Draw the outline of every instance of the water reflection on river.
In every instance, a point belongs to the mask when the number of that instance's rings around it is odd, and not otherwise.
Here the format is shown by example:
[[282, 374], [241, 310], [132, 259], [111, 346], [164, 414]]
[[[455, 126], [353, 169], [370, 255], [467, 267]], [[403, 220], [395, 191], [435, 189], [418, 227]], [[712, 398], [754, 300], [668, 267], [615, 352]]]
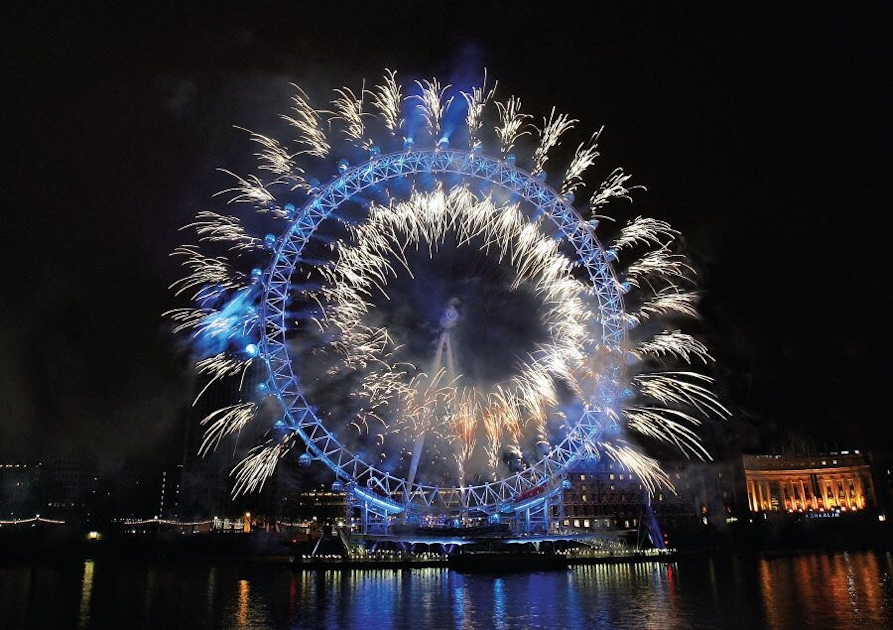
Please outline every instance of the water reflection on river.
[[55, 566], [41, 565], [0, 568], [0, 624], [4, 628], [347, 628], [463, 628], [857, 628], [868, 629], [893, 627], [893, 553], [797, 554], [772, 558], [749, 556], [689, 557], [676, 562], [578, 566], [566, 571], [489, 574], [464, 574], [446, 569], [309, 571], [293, 571], [286, 566], [219, 562], [183, 565], [127, 564], [88, 560], [81, 565]]

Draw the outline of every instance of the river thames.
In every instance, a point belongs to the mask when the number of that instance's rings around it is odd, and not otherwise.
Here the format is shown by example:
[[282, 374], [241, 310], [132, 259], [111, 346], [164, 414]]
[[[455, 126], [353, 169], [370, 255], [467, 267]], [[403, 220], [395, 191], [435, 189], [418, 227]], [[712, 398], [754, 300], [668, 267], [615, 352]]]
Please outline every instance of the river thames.
[[121, 563], [108, 558], [60, 565], [43, 564], [0, 567], [0, 619], [4, 628], [209, 628], [232, 629], [289, 628], [428, 628], [432, 629], [587, 628], [859, 628], [864, 630], [893, 627], [893, 552], [816, 552], [775, 556], [742, 554], [696, 555], [670, 561], [583, 565], [559, 570], [492, 573], [466, 573], [446, 568], [380, 569], [312, 571], [296, 570], [285, 564], [198, 562], [187, 564]]

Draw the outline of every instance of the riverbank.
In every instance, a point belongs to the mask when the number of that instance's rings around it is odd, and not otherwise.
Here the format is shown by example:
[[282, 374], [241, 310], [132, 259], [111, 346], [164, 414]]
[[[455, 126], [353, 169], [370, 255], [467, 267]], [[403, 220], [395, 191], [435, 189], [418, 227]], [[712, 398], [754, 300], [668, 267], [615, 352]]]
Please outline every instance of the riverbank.
[[732, 532], [709, 532], [705, 535], [683, 539], [681, 545], [667, 550], [602, 550], [568, 545], [534, 548], [530, 545], [477, 548], [468, 545], [445, 555], [437, 545], [424, 545], [414, 553], [392, 549], [373, 552], [363, 556], [346, 556], [338, 538], [328, 536], [323, 540], [298, 540], [282, 534], [262, 531], [242, 532], [180, 533], [167, 532], [139, 533], [114, 532], [94, 535], [65, 525], [40, 525], [32, 527], [0, 527], [0, 564], [20, 564], [82, 562], [86, 559], [131, 563], [157, 562], [171, 564], [213, 561], [284, 565], [297, 570], [402, 569], [441, 567], [464, 571], [565, 569], [576, 565], [653, 562], [676, 562], [692, 556], [742, 554], [772, 557], [806, 553], [830, 553], [842, 551], [893, 551], [893, 538], [887, 523], [857, 528], [852, 524], [809, 523], [756, 523]]

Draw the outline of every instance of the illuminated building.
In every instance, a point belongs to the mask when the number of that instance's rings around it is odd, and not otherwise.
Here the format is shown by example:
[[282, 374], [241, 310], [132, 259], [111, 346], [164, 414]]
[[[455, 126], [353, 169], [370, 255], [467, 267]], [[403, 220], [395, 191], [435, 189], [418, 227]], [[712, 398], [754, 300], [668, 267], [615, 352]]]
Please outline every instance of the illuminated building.
[[872, 478], [870, 457], [857, 451], [810, 455], [743, 455], [743, 464], [746, 481], [749, 512], [854, 512], [876, 508], [877, 498]]
[[315, 519], [322, 523], [333, 523], [344, 519], [346, 511], [346, 496], [344, 491], [333, 491], [321, 486], [319, 488], [300, 491], [291, 491], [283, 494], [280, 499], [281, 518], [293, 521], [308, 520]]
[[654, 545], [661, 546], [657, 536], [662, 536], [664, 542], [675, 546], [702, 535], [706, 526], [720, 526], [735, 521], [736, 480], [740, 474], [736, 466], [724, 463], [662, 462], [673, 488], [661, 487], [650, 497], [641, 480], [615, 462], [602, 460], [576, 466], [567, 474], [570, 486], [564, 495], [564, 511], [558, 520], [563, 526], [578, 529], [625, 532], [631, 537], [635, 533], [637, 545], [649, 537]]
[[567, 474], [570, 487], [564, 494], [564, 514], [560, 522], [565, 526], [585, 529], [622, 530], [636, 529], [642, 516], [645, 499], [645, 490], [642, 482], [615, 462], [602, 462], [577, 466]]

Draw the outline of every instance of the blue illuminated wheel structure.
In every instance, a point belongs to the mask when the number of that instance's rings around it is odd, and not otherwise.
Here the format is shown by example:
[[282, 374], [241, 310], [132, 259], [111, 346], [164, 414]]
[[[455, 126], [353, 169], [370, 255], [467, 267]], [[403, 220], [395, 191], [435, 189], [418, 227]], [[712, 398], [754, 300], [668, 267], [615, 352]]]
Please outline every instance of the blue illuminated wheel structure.
[[261, 315], [266, 333], [259, 346], [268, 368], [272, 393], [281, 401], [286, 426], [300, 436], [313, 457], [327, 464], [344, 483], [356, 484], [366, 500], [375, 500], [385, 512], [401, 513], [405, 511], [498, 513], [524, 495], [540, 497], [560, 487], [555, 483], [575, 460], [595, 453], [595, 445], [609, 422], [607, 411], [618, 397], [618, 365], [606, 366], [604, 377], [590, 399], [584, 402], [560, 441], [549, 445], [548, 451], [521, 471], [475, 485], [446, 487], [410, 481], [370, 462], [346, 446], [305, 397], [301, 374], [294, 367], [301, 362], [290, 355], [288, 309], [293, 275], [302, 262], [306, 246], [322, 222], [336, 213], [341, 205], [367, 190], [392, 180], [422, 175], [438, 177], [459, 176], [463, 186], [478, 182], [499, 188], [530, 205], [532, 216], [548, 218], [553, 230], [571, 245], [597, 303], [597, 312], [591, 315], [601, 323], [599, 344], [617, 357], [622, 357], [625, 321], [619, 283], [615, 279], [608, 255], [598, 242], [591, 226], [581, 219], [566, 200], [535, 177], [508, 163], [470, 152], [445, 149], [431, 149], [375, 156], [358, 166], [349, 169], [314, 194], [296, 214], [288, 230], [277, 243], [270, 268], [265, 273]]
[[[174, 285], [191, 293], [196, 307], [170, 311], [178, 330], [190, 330], [199, 372], [215, 380], [237, 376], [245, 395], [241, 401], [207, 416], [203, 454], [252, 425], [263, 436], [234, 469], [236, 494], [258, 490], [292, 449], [304, 447], [299, 462], [323, 461], [369, 524], [385, 527], [397, 520], [423, 524], [510, 520], [549, 528], [550, 507], [560, 500], [567, 469], [580, 460], [607, 456], [638, 476], [649, 490], [669, 481], [658, 465], [629, 439], [637, 434], [672, 444], [688, 454], [706, 457], [694, 430], [705, 417], [727, 413], [709, 390], [710, 377], [673, 370], [675, 364], [710, 360], [705, 347], [692, 336], [659, 327], [660, 318], [694, 316], [694, 293], [685, 289], [690, 269], [672, 248], [675, 231], [662, 221], [638, 217], [619, 230], [607, 248], [596, 234], [602, 209], [614, 198], [629, 198], [628, 176], [615, 168], [580, 209], [573, 205], [585, 171], [596, 160], [599, 133], [580, 143], [562, 174], [546, 173], [548, 157], [577, 121], [553, 113], [537, 128], [513, 97], [498, 103], [494, 89], [476, 88], [455, 99], [436, 80], [415, 82], [419, 93], [404, 97], [394, 72], [386, 71], [382, 85], [356, 95], [348, 88], [337, 89], [330, 109], [315, 109], [300, 88], [293, 99], [293, 115], [285, 117], [296, 136], [297, 152], [264, 135], [250, 135], [261, 146], [259, 174], [237, 178], [231, 202], [251, 205], [273, 228], [262, 237], [251, 237], [239, 217], [200, 212], [194, 226], [202, 245], [229, 248], [226, 256], [209, 255], [195, 245], [177, 248], [191, 274]], [[378, 115], [365, 109], [369, 98]]]

